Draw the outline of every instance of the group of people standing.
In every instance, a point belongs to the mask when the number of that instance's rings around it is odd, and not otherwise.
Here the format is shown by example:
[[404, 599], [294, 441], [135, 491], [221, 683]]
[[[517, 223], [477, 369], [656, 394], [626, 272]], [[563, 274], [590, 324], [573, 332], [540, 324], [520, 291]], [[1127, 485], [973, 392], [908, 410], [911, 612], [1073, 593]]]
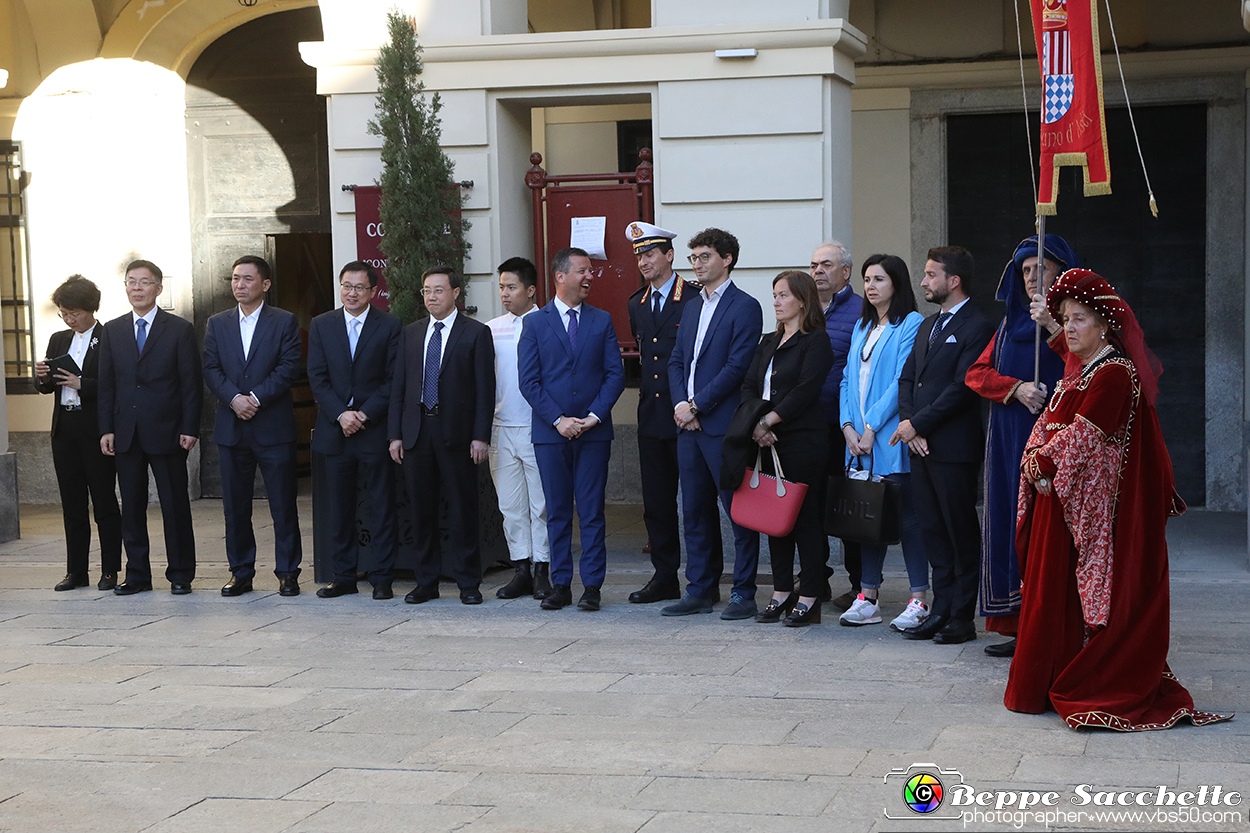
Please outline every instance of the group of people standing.
[[[769, 540], [773, 586], [765, 606], [756, 604], [760, 533], [732, 522], [731, 591], [719, 617], [798, 627], [820, 622], [823, 601], [838, 607], [843, 626], [880, 624], [885, 544], [842, 541], [850, 591], [834, 598], [824, 514], [828, 479], [858, 467], [900, 484], [902, 548], [911, 598], [890, 626], [907, 638], [956, 645], [976, 638], [977, 597], [988, 628], [1016, 639], [986, 649], [1014, 659], [1006, 705], [1021, 712], [1056, 708], [1073, 725], [1139, 729], [1224, 718], [1199, 712], [1167, 667], [1166, 516], [1183, 510], [1154, 412], [1158, 369], [1131, 311], [1104, 279], [1082, 269], [1067, 242], [1053, 236], [1021, 242], [997, 290], [1008, 311], [998, 329], [969, 301], [976, 268], [970, 252], [953, 245], [929, 250], [920, 287], [938, 312], [920, 316], [905, 260], [874, 254], [861, 265], [864, 295], [853, 292], [851, 251], [835, 240], [817, 247], [808, 271], [784, 270], [771, 281], [776, 329], [765, 335], [761, 304], [731, 280], [741, 252], [733, 234], [711, 227], [688, 240], [693, 282], [675, 272], [674, 232], [639, 221], [626, 226], [644, 283], [627, 304], [639, 355], [638, 439], [644, 510], [654, 574], [628, 601], [661, 603], [664, 617], [713, 612], [727, 565], [720, 523], [749, 467], [808, 486], [792, 531]], [[380, 277], [366, 262], [348, 263], [339, 274], [341, 308], [314, 318], [309, 330], [307, 376], [319, 410], [312, 446], [326, 472], [333, 581], [316, 591], [323, 599], [357, 593], [358, 506], [371, 532], [373, 599], [393, 599], [396, 528], [394, 464], [401, 465], [417, 552], [412, 605], [438, 598], [441, 575], [454, 579], [463, 605], [482, 603], [476, 465], [489, 461], [514, 570], [497, 598], [534, 597], [546, 611], [571, 606], [574, 568], [583, 586], [577, 608], [599, 610], [606, 571], [604, 504], [613, 432], [612, 412], [626, 381], [612, 316], [588, 304], [595, 273], [586, 251], [567, 247], [552, 259], [553, 299], [537, 307], [537, 269], [522, 257], [498, 266], [503, 315], [481, 324], [457, 310], [464, 280], [448, 266], [432, 266], [421, 278], [426, 317], [408, 326], [371, 305]], [[298, 596], [302, 555], [296, 507], [295, 425], [291, 391], [301, 361], [296, 317], [265, 303], [272, 276], [265, 260], [247, 255], [234, 263], [230, 284], [238, 305], [209, 319], [202, 357], [191, 324], [156, 307], [163, 280], [156, 264], [135, 260], [125, 272], [132, 313], [98, 324], [99, 289], [78, 275], [52, 295], [69, 330], [55, 334], [36, 369], [40, 390], [54, 393], [53, 452], [65, 515], [68, 572], [57, 591], [88, 584], [89, 494], [102, 543], [101, 588], [123, 596], [153, 589], [146, 525], [147, 470], [153, 471], [162, 507], [171, 592], [189, 594], [196, 570], [185, 457], [197, 441], [203, 385], [216, 397], [215, 439], [220, 452], [231, 597], [253, 591], [257, 548], [250, 517], [256, 468], [264, 478], [275, 529], [275, 569], [281, 596]], [[1051, 334], [1033, 374], [1037, 326]], [[573, 516], [580, 522], [580, 561], [572, 560]], [[1140, 650], [1116, 653], [1127, 638]], [[975, 508], [983, 484], [984, 518]]]

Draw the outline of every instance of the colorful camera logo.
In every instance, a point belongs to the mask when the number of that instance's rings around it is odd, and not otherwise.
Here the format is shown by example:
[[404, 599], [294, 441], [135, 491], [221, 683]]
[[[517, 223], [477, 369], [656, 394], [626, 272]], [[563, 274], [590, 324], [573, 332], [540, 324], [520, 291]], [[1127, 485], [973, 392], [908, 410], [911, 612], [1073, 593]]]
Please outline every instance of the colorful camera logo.
[[928, 772], [920, 772], [911, 776], [905, 783], [903, 790], [903, 800], [912, 811], [918, 814], [928, 814], [937, 810], [941, 805], [943, 797], [943, 785], [937, 777]]
[[[907, 767], [892, 769], [884, 778], [884, 783], [892, 788], [889, 792], [890, 798], [888, 806], [882, 810], [885, 817], [894, 820], [916, 819], [918, 816], [927, 819], [957, 820], [961, 817], [958, 811], [942, 807], [949, 789], [953, 789], [963, 784], [962, 774], [957, 770], [940, 767], [935, 763], [917, 762]], [[905, 810], [896, 803], [901, 796]]]

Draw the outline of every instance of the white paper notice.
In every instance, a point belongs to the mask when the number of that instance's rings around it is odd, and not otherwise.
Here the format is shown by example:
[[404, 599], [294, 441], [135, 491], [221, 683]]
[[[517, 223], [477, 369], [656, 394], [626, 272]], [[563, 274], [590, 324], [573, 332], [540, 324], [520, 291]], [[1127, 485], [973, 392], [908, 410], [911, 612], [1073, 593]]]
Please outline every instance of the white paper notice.
[[605, 249], [606, 217], [572, 217], [571, 223], [570, 247], [580, 248], [586, 251], [591, 259], [607, 260]]

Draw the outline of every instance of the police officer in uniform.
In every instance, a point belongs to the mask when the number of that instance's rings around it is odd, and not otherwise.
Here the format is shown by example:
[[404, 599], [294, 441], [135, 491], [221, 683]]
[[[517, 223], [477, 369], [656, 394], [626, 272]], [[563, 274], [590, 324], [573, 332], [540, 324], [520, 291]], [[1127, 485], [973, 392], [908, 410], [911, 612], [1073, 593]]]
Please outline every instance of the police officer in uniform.
[[654, 576], [644, 587], [628, 596], [631, 603], [647, 603], [681, 598], [679, 573], [681, 558], [677, 496], [678, 483], [677, 437], [679, 430], [674, 421], [667, 369], [685, 303], [698, 294], [699, 283], [686, 281], [673, 271], [674, 252], [672, 242], [677, 233], [643, 222], [631, 222], [625, 229], [626, 238], [633, 246], [644, 285], [627, 301], [631, 330], [639, 349], [641, 374], [637, 420], [640, 464], [645, 526], [649, 535]]

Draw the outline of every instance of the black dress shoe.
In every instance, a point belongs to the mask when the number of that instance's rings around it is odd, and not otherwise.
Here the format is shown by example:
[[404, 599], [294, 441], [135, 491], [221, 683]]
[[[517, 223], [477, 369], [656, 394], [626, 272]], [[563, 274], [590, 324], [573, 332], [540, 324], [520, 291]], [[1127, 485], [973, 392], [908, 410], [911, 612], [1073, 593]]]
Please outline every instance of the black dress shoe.
[[1005, 642], [988, 645], [984, 648], [984, 652], [988, 655], [994, 657], [1006, 658], [1014, 656], [1017, 640], [1013, 638]]
[[279, 595], [285, 597], [293, 597], [300, 595], [300, 590], [298, 580], [295, 576], [288, 575], [280, 578]]
[[531, 573], [531, 566], [529, 560], [514, 561], [515, 571], [513, 576], [507, 584], [497, 589], [496, 597], [500, 599], [514, 599], [533, 594], [534, 582]]
[[913, 628], [907, 628], [900, 632], [905, 639], [914, 640], [930, 640], [950, 622], [949, 616], [931, 614], [924, 622]]
[[549, 562], [538, 562], [533, 565], [533, 598], [538, 600], [545, 599], [552, 589], [552, 585], [550, 579], [550, 567]]
[[54, 586], [54, 591], [66, 591], [86, 586], [90, 583], [87, 575], [81, 575], [67, 574], [63, 579]]
[[139, 582], [124, 582], [113, 589], [114, 595], [125, 596], [132, 595], [140, 592], [151, 591], [152, 587], [150, 582], [143, 583]]
[[427, 585], [418, 585], [404, 597], [404, 601], [409, 604], [421, 604], [439, 598], [439, 588], [437, 583]]
[[103, 573], [97, 585], [97, 589], [101, 591], [108, 591], [117, 588], [117, 573]]
[[781, 621], [794, 607], [798, 599], [798, 592], [791, 592], [786, 599], [779, 601], [775, 599], [771, 599], [766, 607], [755, 616], [755, 622], [760, 623], [775, 623]]
[[572, 604], [571, 587], [568, 585], [554, 585], [551, 592], [542, 601], [541, 608], [545, 610], [558, 610]]
[[934, 635], [933, 642], [940, 644], [960, 644], [977, 639], [976, 627], [972, 622], [952, 619], [945, 627]]
[[388, 600], [392, 599], [394, 595], [391, 583], [386, 583], [377, 585], [373, 588], [372, 595], [372, 600]]
[[237, 577], [232, 577], [226, 585], [221, 588], [221, 595], [225, 597], [234, 597], [253, 591], [253, 582], [251, 578], [242, 579]]
[[821, 602], [817, 600], [808, 607], [797, 602], [792, 612], [783, 620], [782, 624], [787, 627], [802, 627], [821, 622]]
[[316, 594], [319, 598], [336, 598], [344, 595], [357, 594], [359, 590], [356, 582], [348, 582], [332, 581], [331, 583], [319, 589]]
[[636, 604], [647, 604], [662, 601], [680, 599], [682, 594], [680, 585], [676, 578], [664, 579], [654, 577], [642, 588], [628, 595], [628, 602]]
[[186, 595], [192, 593], [192, 587], [190, 583], [174, 582], [176, 583], [171, 583], [171, 595]]
[[467, 605], [480, 605], [484, 600], [479, 588], [460, 588], [460, 599], [462, 604]]
[[578, 609], [584, 611], [599, 611], [601, 606], [601, 592], [599, 587], [590, 586], [584, 588], [584, 591], [577, 604]]

